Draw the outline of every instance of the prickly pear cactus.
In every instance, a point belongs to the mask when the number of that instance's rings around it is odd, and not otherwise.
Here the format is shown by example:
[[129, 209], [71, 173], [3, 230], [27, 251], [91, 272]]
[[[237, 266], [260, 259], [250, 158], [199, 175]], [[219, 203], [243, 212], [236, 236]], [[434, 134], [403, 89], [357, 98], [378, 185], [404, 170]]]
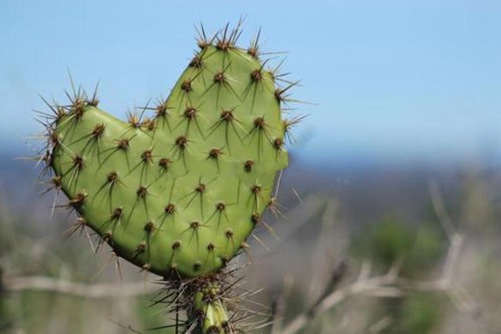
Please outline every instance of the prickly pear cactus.
[[[52, 106], [56, 116], [49, 126], [49, 147], [46, 159], [54, 174], [52, 181], [54, 187], [63, 191], [69, 199], [68, 205], [77, 211], [81, 224], [90, 227], [121, 257], [148, 271], [164, 276], [197, 277], [218, 271], [246, 245], [246, 241], [271, 201], [277, 172], [286, 167], [289, 160], [283, 143], [289, 123], [282, 118], [281, 105], [286, 97], [288, 86], [280, 88], [276, 83], [276, 76], [265, 68], [259, 57], [257, 43], [247, 49], [238, 48], [235, 44], [240, 31], [225, 29], [210, 40], [203, 38], [198, 43], [200, 48], [178, 80], [167, 99], [153, 108], [153, 117], [141, 119], [133, 115], [124, 123], [99, 108], [95, 96], [89, 99], [81, 92], [72, 97], [69, 106]], [[224, 311], [211, 305], [214, 314]]]

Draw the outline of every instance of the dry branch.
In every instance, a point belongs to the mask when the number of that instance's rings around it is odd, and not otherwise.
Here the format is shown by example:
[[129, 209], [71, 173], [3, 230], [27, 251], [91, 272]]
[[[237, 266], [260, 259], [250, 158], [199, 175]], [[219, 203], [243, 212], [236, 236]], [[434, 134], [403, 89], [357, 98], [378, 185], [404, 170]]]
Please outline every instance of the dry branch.
[[451, 236], [450, 245], [444, 266], [442, 277], [435, 280], [427, 281], [417, 281], [404, 278], [399, 275], [398, 264], [392, 267], [386, 274], [378, 276], [370, 277], [367, 267], [363, 266], [358, 279], [354, 282], [341, 288], [337, 289], [330, 293], [322, 295], [310, 308], [298, 315], [281, 330], [277, 331], [283, 334], [296, 334], [301, 330], [314, 318], [323, 314], [350, 297], [361, 296], [383, 298], [400, 298], [412, 292], [442, 292], [449, 296], [459, 309], [465, 309], [469, 310], [477, 308], [465, 300], [457, 300], [458, 290], [454, 285], [452, 281], [452, 270], [455, 266], [464, 240], [463, 236], [459, 234], [455, 234]]
[[73, 282], [66, 280], [41, 276], [28, 276], [26, 277], [4, 277], [3, 281], [4, 291], [9, 292], [35, 291], [44, 292], [50, 292], [63, 294], [80, 297], [96, 299], [102, 298], [125, 297], [135, 297], [152, 293], [158, 291], [158, 287], [154, 287], [145, 283], [129, 283], [107, 284], [89, 284]]

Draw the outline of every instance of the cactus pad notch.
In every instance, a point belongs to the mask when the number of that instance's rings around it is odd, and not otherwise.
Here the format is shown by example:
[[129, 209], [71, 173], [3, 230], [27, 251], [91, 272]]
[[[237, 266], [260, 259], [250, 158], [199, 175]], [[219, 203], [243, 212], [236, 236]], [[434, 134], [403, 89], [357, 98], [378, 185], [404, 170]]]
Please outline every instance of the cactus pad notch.
[[95, 231], [103, 241], [109, 244], [117, 255], [142, 268], [162, 276], [197, 277], [218, 271], [246, 245], [246, 241], [272, 199], [272, 193], [277, 173], [288, 165], [288, 157], [284, 144], [289, 125], [295, 123], [283, 119], [283, 105], [287, 100], [287, 90], [295, 84], [277, 85], [278, 76], [267, 68], [259, 56], [257, 41], [246, 49], [235, 46], [241, 30], [227, 27], [208, 40], [203, 31], [198, 41], [199, 49], [174, 86], [168, 98], [152, 108], [153, 117], [144, 119], [130, 114], [127, 122], [122, 122], [98, 108], [96, 94], [89, 99], [82, 90], [75, 91], [68, 106], [50, 105], [54, 114], [47, 127], [48, 146], [44, 159], [53, 172], [52, 186], [63, 191], [69, 199], [68, 206], [76, 210], [82, 223]]

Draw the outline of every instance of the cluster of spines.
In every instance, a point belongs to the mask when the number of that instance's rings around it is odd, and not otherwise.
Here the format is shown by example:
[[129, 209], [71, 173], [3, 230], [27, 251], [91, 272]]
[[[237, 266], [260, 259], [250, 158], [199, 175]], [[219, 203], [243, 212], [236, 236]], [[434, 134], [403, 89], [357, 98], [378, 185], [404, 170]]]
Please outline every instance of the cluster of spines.
[[[167, 304], [167, 313], [175, 315], [174, 324], [167, 324], [159, 328], [175, 328], [176, 332], [187, 333], [221, 334], [234, 333], [241, 333], [268, 326], [267, 317], [262, 317], [269, 311], [262, 306], [250, 300], [250, 298], [261, 291], [250, 291], [242, 286], [244, 281], [237, 273], [241, 268], [236, 268], [214, 275], [210, 275], [200, 278], [196, 278], [180, 281], [172, 280], [164, 282], [165, 288], [154, 300], [153, 305], [160, 304]], [[186, 310], [185, 316], [179, 314], [179, 310]], [[248, 322], [253, 317], [253, 324]]]

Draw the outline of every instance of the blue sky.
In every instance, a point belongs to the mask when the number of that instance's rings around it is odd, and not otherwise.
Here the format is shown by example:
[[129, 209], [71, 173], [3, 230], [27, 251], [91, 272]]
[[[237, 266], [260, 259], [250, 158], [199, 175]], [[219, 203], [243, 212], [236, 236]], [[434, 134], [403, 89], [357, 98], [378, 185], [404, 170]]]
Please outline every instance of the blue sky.
[[299, 112], [310, 115], [296, 131], [298, 142], [294, 149], [305, 160], [384, 159], [403, 163], [423, 159], [440, 161], [477, 159], [501, 150], [501, 2], [493, 0], [347, 1], [216, 1], [48, 0], [43, 1], [1, 0], [0, 9], [0, 143], [20, 142], [41, 129], [33, 119], [33, 109], [45, 108], [38, 95], [64, 101], [64, 90], [69, 88], [68, 69], [76, 82], [91, 92], [99, 80], [101, 107], [121, 118], [136, 106], [144, 105], [150, 98], [165, 97], [195, 50], [195, 25], [202, 22], [208, 32], [213, 32], [244, 15], [244, 33], [241, 41], [245, 46], [261, 26], [264, 51], [287, 51], [284, 70], [291, 73], [290, 79], [300, 79], [302, 84], [294, 92], [297, 99], [315, 103], [297, 105]]

